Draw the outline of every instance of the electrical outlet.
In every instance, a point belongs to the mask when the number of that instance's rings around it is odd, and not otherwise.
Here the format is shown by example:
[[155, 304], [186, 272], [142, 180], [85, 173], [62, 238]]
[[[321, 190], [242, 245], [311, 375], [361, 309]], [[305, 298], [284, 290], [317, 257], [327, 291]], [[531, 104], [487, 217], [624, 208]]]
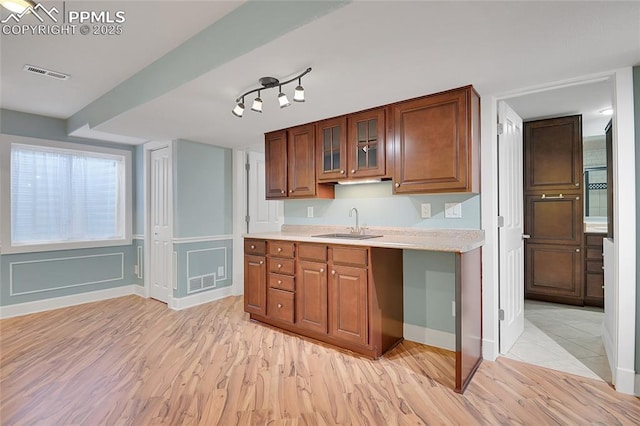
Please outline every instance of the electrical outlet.
[[430, 218], [431, 216], [431, 204], [429, 203], [422, 203], [421, 206], [421, 217], [424, 218]]
[[314, 216], [314, 207], [312, 206], [308, 206], [307, 209], [307, 217], [309, 218], [313, 218]]
[[224, 276], [224, 268], [223, 266], [219, 266], [218, 268], [217, 275], [219, 277]]
[[445, 203], [445, 218], [462, 218], [461, 205], [461, 203]]

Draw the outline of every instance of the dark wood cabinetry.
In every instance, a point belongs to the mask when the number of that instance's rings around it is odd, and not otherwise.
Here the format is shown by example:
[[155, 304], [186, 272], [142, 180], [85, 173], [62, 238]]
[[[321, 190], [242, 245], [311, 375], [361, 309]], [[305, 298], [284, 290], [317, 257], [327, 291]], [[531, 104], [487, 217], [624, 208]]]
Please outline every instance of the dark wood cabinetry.
[[594, 306], [604, 307], [604, 281], [603, 258], [603, 240], [606, 234], [590, 233], [585, 233], [585, 263], [584, 272], [585, 276], [584, 297], [584, 304]]
[[[372, 357], [378, 357], [402, 340], [403, 309], [402, 266], [402, 250], [356, 247], [271, 240], [245, 240], [245, 311], [251, 314], [251, 318], [306, 336], [327, 342]], [[263, 256], [248, 253], [252, 251], [260, 250]], [[376, 259], [375, 266], [371, 261], [372, 257]]]
[[524, 167], [525, 233], [531, 236], [525, 243], [525, 297], [552, 302], [582, 305], [584, 298], [583, 248], [582, 139], [580, 115], [524, 123]]
[[315, 124], [310, 124], [265, 134], [265, 173], [266, 199], [303, 198], [315, 197], [320, 198], [333, 198], [334, 194], [332, 185], [319, 185], [316, 179], [315, 166], [316, 149], [315, 144]]
[[479, 192], [480, 176], [479, 160], [480, 98], [471, 85], [461, 88], [333, 118], [280, 131], [265, 134], [267, 199], [276, 199], [302, 197], [333, 198], [333, 184], [339, 181], [373, 178], [394, 179], [394, 194], [430, 193]]
[[471, 85], [462, 88], [394, 104], [391, 108], [393, 118], [395, 151], [394, 186], [395, 193], [479, 192], [479, 112], [480, 106], [479, 97]]
[[257, 315], [266, 315], [266, 242], [261, 240], [245, 240], [244, 249], [245, 254], [244, 265], [244, 274], [245, 278], [244, 285], [244, 295], [245, 293], [244, 303], [245, 311]]

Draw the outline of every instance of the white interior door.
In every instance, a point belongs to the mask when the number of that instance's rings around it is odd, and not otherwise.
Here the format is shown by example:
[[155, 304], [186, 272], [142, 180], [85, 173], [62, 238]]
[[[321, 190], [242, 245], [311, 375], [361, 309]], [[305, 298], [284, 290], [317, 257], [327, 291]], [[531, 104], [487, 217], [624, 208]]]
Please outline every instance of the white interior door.
[[172, 258], [171, 229], [171, 206], [170, 201], [171, 167], [168, 147], [151, 151], [150, 184], [150, 207], [149, 211], [151, 239], [149, 272], [150, 282], [150, 297], [158, 300], [167, 303], [170, 295], [172, 278], [171, 273]]
[[248, 181], [247, 201], [249, 221], [248, 224], [248, 232], [253, 233], [279, 231], [282, 224], [284, 214], [282, 201], [266, 201], [265, 170], [265, 160], [264, 153], [250, 152], [248, 154], [249, 169], [247, 183]]
[[[602, 339], [612, 374], [612, 381], [615, 386], [616, 378], [617, 342], [618, 331], [617, 328], [617, 320], [618, 316], [616, 299], [617, 300], [615, 269], [616, 264], [614, 243], [612, 239], [604, 238], [603, 243], [604, 279], [604, 308], [603, 331]], [[613, 227], [613, 224], [608, 225]]]
[[502, 127], [502, 132], [499, 136], [498, 147], [498, 179], [499, 203], [498, 210], [503, 222], [503, 226], [499, 228], [500, 255], [499, 260], [499, 304], [502, 316], [499, 324], [500, 334], [500, 353], [507, 353], [524, 330], [524, 257], [523, 224], [524, 220], [523, 207], [523, 130], [522, 119], [503, 101], [498, 104], [499, 123]]

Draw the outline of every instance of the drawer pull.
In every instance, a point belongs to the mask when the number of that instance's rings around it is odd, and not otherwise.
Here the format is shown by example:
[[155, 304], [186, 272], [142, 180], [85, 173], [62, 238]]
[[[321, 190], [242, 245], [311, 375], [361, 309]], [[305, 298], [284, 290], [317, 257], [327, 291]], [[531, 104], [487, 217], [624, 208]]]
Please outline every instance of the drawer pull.
[[280, 247], [278, 247], [277, 250], [278, 252], [282, 252], [282, 248]]
[[395, 183], [395, 187], [398, 188], [400, 185], [400, 183]]
[[256, 247], [256, 246], [252, 244], [250, 247], [251, 249], [255, 249]]
[[547, 194], [542, 194], [541, 199], [564, 199], [564, 195], [562, 194], [560, 194], [556, 196], [546, 195]]
[[280, 303], [279, 302], [277, 306], [279, 309], [283, 307], [284, 306]]
[[260, 262], [259, 260], [259, 264], [263, 264], [265, 262], [261, 260]]
[[319, 270], [321, 273], [324, 272], [324, 268], [320, 268], [320, 270]]
[[334, 270], [332, 270], [331, 274], [334, 275], [336, 274], [336, 271]]
[[580, 249], [578, 248], [575, 249], [576, 252], [580, 252]]
[[351, 171], [351, 174], [355, 174], [356, 172], [355, 168], [354, 170], [353, 168]]
[[340, 170], [340, 174], [344, 174], [344, 170]]
[[280, 286], [282, 284], [282, 280], [278, 280], [277, 282]]
[[286, 192], [283, 190], [280, 191], [282, 195], [283, 194]]
[[282, 264], [278, 264], [277, 267], [278, 269], [282, 268]]

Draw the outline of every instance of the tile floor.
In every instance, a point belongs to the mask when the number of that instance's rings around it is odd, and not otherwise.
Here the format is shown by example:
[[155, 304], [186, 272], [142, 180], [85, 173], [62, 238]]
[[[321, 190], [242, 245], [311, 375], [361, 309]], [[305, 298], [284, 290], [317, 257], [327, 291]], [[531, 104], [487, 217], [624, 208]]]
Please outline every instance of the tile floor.
[[524, 332], [505, 357], [582, 376], [611, 382], [611, 374], [601, 337], [604, 312], [601, 308], [585, 307], [577, 307], [529, 300], [525, 300], [525, 319]]

